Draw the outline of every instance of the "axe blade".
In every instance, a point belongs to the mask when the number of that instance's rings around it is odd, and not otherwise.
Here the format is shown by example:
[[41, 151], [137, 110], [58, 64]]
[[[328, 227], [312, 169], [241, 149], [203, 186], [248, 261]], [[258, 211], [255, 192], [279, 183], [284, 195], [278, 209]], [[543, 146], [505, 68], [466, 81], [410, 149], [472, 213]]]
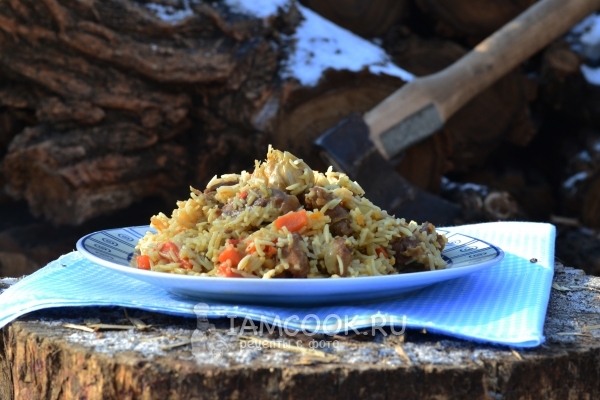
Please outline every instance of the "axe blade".
[[365, 196], [375, 204], [390, 214], [400, 218], [422, 222], [428, 221], [436, 225], [450, 224], [462, 214], [459, 206], [414, 186], [396, 172], [392, 166], [383, 158], [369, 138], [369, 129], [360, 114], [353, 114], [315, 140], [315, 144], [320, 148], [321, 156], [337, 170], [346, 173], [354, 180], [358, 182], [365, 191]]

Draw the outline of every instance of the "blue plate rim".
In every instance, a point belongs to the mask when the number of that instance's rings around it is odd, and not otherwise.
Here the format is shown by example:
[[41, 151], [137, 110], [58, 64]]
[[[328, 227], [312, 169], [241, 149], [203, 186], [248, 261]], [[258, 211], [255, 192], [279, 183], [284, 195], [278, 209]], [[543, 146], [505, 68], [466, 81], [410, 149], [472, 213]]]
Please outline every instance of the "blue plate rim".
[[126, 266], [103, 259], [93, 254], [85, 248], [84, 243], [88, 238], [101, 233], [129, 229], [146, 229], [150, 231], [154, 229], [146, 225], [106, 229], [90, 233], [80, 238], [76, 244], [76, 249], [86, 258], [100, 265], [132, 276], [141, 275], [159, 277], [165, 280], [178, 281], [183, 278], [187, 280], [202, 282], [208, 281], [213, 282], [227, 282], [238, 281], [259, 282], [266, 285], [303, 285], [307, 282], [311, 282], [311, 285], [345, 285], [337, 282], [346, 282], [350, 281], [356, 284], [362, 281], [373, 283], [380, 280], [390, 283], [390, 281], [410, 281], [422, 278], [431, 278], [440, 282], [450, 278], [454, 275], [460, 276], [469, 275], [470, 271], [476, 272], [498, 264], [505, 258], [505, 253], [501, 248], [483, 240], [458, 232], [452, 232], [451, 227], [436, 228], [436, 230], [445, 233], [451, 232], [470, 238], [485, 244], [496, 251], [496, 256], [483, 262], [460, 266], [455, 266], [445, 269], [430, 271], [403, 273], [392, 275], [344, 278], [331, 279], [323, 278], [299, 279], [287, 279], [233, 278], [218, 277], [196, 276], [173, 274], [157, 271], [141, 270], [130, 266]]

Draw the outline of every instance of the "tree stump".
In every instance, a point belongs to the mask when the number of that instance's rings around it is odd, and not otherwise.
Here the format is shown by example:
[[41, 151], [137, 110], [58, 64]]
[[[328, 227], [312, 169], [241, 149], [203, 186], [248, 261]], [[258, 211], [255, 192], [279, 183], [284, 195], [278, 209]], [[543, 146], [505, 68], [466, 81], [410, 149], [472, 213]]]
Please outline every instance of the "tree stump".
[[[545, 328], [548, 342], [534, 349], [516, 349], [464, 341], [413, 330], [407, 331], [401, 336], [377, 334], [331, 337], [294, 337], [306, 351], [288, 351], [268, 345], [286, 339], [278, 336], [245, 336], [236, 342], [236, 335], [226, 335], [231, 328], [229, 320], [210, 320], [215, 326], [205, 348], [195, 347], [191, 343], [198, 321], [130, 310], [126, 317], [122, 310], [111, 308], [77, 308], [42, 311], [26, 316], [4, 328], [0, 337], [0, 398], [6, 399], [143, 399], [237, 398], [262, 399], [406, 398], [411, 399], [468, 398], [543, 398], [550, 399], [600, 397], [600, 374], [597, 367], [600, 356], [600, 347], [598, 343], [600, 316], [596, 291], [600, 290], [600, 278], [586, 276], [580, 271], [557, 264]], [[64, 324], [96, 324], [100, 322], [131, 326], [130, 330], [107, 330], [89, 333], [74, 329]], [[234, 347], [217, 347], [219, 338], [229, 338]], [[263, 343], [254, 347], [248, 343]]]

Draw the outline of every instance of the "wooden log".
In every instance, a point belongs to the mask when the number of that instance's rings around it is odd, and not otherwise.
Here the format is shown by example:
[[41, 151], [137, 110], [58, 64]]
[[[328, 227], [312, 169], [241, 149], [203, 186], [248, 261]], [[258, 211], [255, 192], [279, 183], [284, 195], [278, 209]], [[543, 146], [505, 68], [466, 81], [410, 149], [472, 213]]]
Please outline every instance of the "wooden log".
[[78, 239], [92, 232], [113, 228], [117, 226], [131, 226], [148, 225], [150, 216], [161, 210], [167, 211], [173, 208], [173, 204], [168, 204], [158, 197], [151, 197], [138, 202], [131, 206], [104, 216], [91, 219], [78, 226], [56, 226], [50, 222], [35, 218], [28, 212], [28, 206], [25, 201], [13, 202], [6, 202], [0, 206], [0, 277], [7, 276], [20, 276], [29, 274], [61, 256], [73, 250]]
[[587, 123], [591, 117], [588, 105], [592, 97], [590, 91], [594, 89], [587, 83], [581, 71], [581, 66], [584, 62], [582, 55], [577, 53], [568, 42], [561, 39], [544, 50], [540, 75], [540, 98], [545, 106], [553, 112], [580, 122]]
[[[545, 327], [546, 344], [532, 349], [516, 349], [464, 341], [409, 329], [401, 336], [386, 334], [325, 337], [294, 336], [292, 342], [300, 341], [302, 347], [293, 352], [267, 346], [272, 341], [282, 341], [288, 337], [247, 334], [263, 346], [248, 346], [248, 341], [227, 334], [230, 330], [230, 319], [208, 320], [213, 326], [205, 348], [191, 344], [197, 325], [195, 320], [129, 311], [127, 315], [152, 325], [152, 330], [135, 328], [120, 308], [71, 308], [38, 312], [22, 318], [3, 329], [0, 336], [0, 395], [7, 400], [29, 398], [42, 399], [117, 399], [262, 398], [328, 399], [361, 397], [427, 399], [452, 398], [595, 398], [600, 395], [600, 378], [597, 366], [600, 353], [597, 337], [598, 311], [593, 309], [599, 279], [556, 264], [554, 279], [557, 289], [552, 289]], [[74, 329], [99, 320], [105, 324], [130, 325], [130, 330], [105, 330], [92, 333]], [[322, 346], [330, 344], [317, 354], [309, 352], [312, 339]], [[227, 340], [227, 347], [211, 347], [220, 340]], [[241, 324], [239, 320], [234, 326], [238, 331]]]
[[541, 97], [545, 105], [560, 116], [571, 120], [575, 123], [594, 128], [600, 128], [600, 118], [598, 114], [600, 107], [600, 71], [597, 66], [600, 59], [600, 40], [595, 33], [600, 26], [600, 15], [592, 14], [577, 25], [561, 40], [548, 47], [543, 54], [540, 78]]
[[477, 0], [473, 1], [453, 0], [416, 0], [422, 10], [433, 15], [439, 22], [438, 31], [455, 36], [471, 36], [474, 42], [481, 40], [500, 28], [537, 1], [535, 0]]
[[306, 5], [327, 19], [355, 33], [364, 37], [378, 37], [386, 34], [393, 24], [408, 18], [409, 14], [409, 2], [406, 0], [381, 0], [375, 1], [353, 0], [329, 0], [325, 1], [311, 0], [305, 0], [301, 2]]
[[[161, 196], [170, 202], [185, 195], [190, 184], [201, 187], [216, 174], [252, 168], [253, 160], [265, 157], [267, 143], [280, 144], [291, 123], [290, 111], [315, 96], [320, 106], [340, 118], [352, 111], [365, 111], [411, 76], [390, 64], [383, 51], [326, 21], [331, 37], [310, 37], [317, 15], [290, 2], [258, 9], [231, 2], [217, 6], [207, 2], [148, 2], [141, 4], [128, 0], [75, 2], [71, 0], [43, 1], [17, 0], [0, 4], [0, 75], [9, 82], [0, 87], [0, 111], [24, 113], [16, 128], [1, 136], [10, 145], [1, 165], [6, 181], [6, 191], [16, 198], [26, 199], [34, 215], [43, 216], [57, 224], [80, 224], [92, 218], [114, 212], [149, 196]], [[311, 138], [320, 132], [300, 138], [300, 157], [312, 157]], [[333, 92], [356, 93], [344, 109], [335, 110], [341, 96]], [[350, 56], [357, 42], [367, 55], [358, 63]], [[318, 50], [309, 40], [338, 47]], [[307, 81], [305, 65], [318, 66]], [[331, 53], [336, 57], [331, 65], [320, 58]], [[324, 75], [329, 67], [341, 72], [331, 72], [330, 78]], [[285, 150], [298, 151], [296, 143]]]
[[[31, 89], [26, 99], [19, 99], [10, 85], [0, 97], [0, 104], [11, 110], [24, 107], [33, 117], [12, 141], [2, 166], [8, 184], [7, 191], [15, 197], [27, 199], [34, 215], [42, 215], [56, 223], [78, 224], [88, 219], [120, 209], [145, 197], [160, 195], [172, 201], [186, 191], [180, 191], [188, 184], [186, 162], [189, 156], [184, 139], [178, 142], [174, 139], [191, 128], [192, 90], [180, 90], [183, 84], [199, 86], [217, 82], [232, 86], [247, 77], [241, 67], [261, 46], [261, 41], [247, 48], [246, 56], [234, 57], [233, 53], [253, 36], [253, 29], [260, 24], [258, 19], [226, 25], [216, 10], [205, 4], [199, 4], [193, 11], [187, 6], [179, 10], [187, 17], [177, 21], [162, 19], [150, 9], [124, 0], [82, 3], [47, 1], [43, 3], [16, 1], [0, 5], [0, 73], [14, 82], [26, 82]], [[200, 40], [197, 32], [221, 32], [220, 37], [210, 40]], [[267, 29], [259, 29], [256, 36], [264, 42]]]
[[[593, 169], [582, 170], [571, 175], [564, 181], [561, 188], [561, 192], [563, 204], [563, 215], [571, 216], [578, 219], [584, 226], [594, 229], [600, 229], [600, 173], [597, 167]], [[596, 164], [595, 161], [589, 164]]]

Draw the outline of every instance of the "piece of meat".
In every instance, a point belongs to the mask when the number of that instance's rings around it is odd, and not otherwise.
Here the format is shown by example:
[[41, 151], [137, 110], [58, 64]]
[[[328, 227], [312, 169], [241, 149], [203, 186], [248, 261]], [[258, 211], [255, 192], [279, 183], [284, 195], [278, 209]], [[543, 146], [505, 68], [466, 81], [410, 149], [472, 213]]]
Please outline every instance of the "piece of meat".
[[300, 203], [298, 199], [295, 195], [289, 195], [279, 189], [271, 188], [271, 200], [274, 206], [279, 209], [280, 215], [284, 215], [291, 211], [295, 211], [300, 207]]
[[[331, 218], [330, 231], [334, 236], [349, 236], [353, 233], [353, 229], [351, 227], [351, 218], [348, 210], [339, 204], [334, 207], [326, 211], [325, 214]], [[333, 194], [326, 192], [322, 187], [312, 187], [305, 196], [305, 205], [307, 209], [319, 209], [334, 198]]]
[[[348, 268], [352, 260], [352, 253], [351, 248], [348, 247], [344, 238], [335, 238], [325, 249], [324, 261], [328, 271], [333, 274], [336, 274], [340, 276], [348, 276]], [[341, 272], [337, 256], [341, 257], [343, 268]]]
[[326, 211], [325, 214], [331, 218], [330, 231], [334, 236], [350, 236], [353, 232], [351, 225], [351, 218], [348, 210], [347, 210], [339, 204], [332, 209]]
[[411, 237], [393, 239], [390, 243], [391, 248], [395, 253], [395, 261], [394, 268], [400, 272], [411, 272], [428, 271], [429, 267], [415, 261], [408, 263], [410, 261], [422, 255], [423, 251], [419, 240], [411, 236]]
[[311, 188], [305, 196], [305, 207], [310, 210], [319, 209], [327, 203], [334, 198], [332, 194], [327, 192], [321, 187], [316, 186]]
[[226, 203], [221, 209], [223, 215], [232, 217], [234, 218], [240, 214], [242, 210], [234, 208], [234, 207], [233, 203]]
[[[226, 181], [211, 186], [206, 188], [203, 192], [206, 200], [209, 204], [216, 204], [220, 210], [221, 209], [224, 208], [224, 204], [216, 200], [215, 196], [217, 195], [216, 191], [219, 187], [226, 186], [232, 186], [238, 183], [238, 181]], [[230, 213], [225, 215], [231, 215]], [[219, 214], [220, 216], [220, 211]]]
[[302, 247], [300, 242], [302, 241], [301, 236], [295, 232], [291, 235], [293, 236], [293, 241], [282, 248], [282, 258], [286, 260], [290, 266], [288, 270], [293, 276], [295, 278], [306, 278], [310, 269], [308, 258]]
[[210, 192], [215, 192], [219, 187], [228, 186], [232, 186], [238, 183], [237, 179], [236, 181], [226, 181], [212, 185], [213, 186], [207, 187], [204, 191], [205, 195], [206, 194]]
[[270, 202], [275, 208], [279, 209], [279, 215], [284, 215], [291, 211], [295, 211], [301, 206], [298, 198], [294, 195], [290, 195], [278, 189], [274, 188], [269, 188], [270, 193], [270, 197], [260, 197], [256, 198], [251, 205], [252, 206], [266, 207]]
[[270, 200], [269, 198], [258, 197], [252, 204], [252, 206], [265, 207], [269, 204]]

